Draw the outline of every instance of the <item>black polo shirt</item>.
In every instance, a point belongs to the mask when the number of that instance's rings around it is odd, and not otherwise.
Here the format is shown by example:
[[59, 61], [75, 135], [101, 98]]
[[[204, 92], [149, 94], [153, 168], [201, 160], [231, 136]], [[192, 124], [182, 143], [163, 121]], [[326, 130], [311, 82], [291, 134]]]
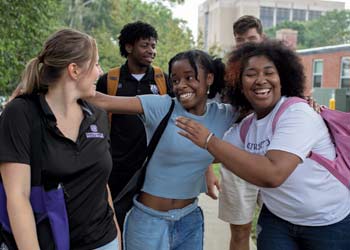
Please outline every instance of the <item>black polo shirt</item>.
[[[30, 97], [30, 101], [36, 98], [42, 111], [41, 116], [43, 120], [41, 132], [41, 163], [44, 169], [43, 182], [54, 185], [61, 182], [64, 186], [66, 203], [69, 221], [70, 237], [70, 249], [93, 249], [108, 243], [117, 237], [112, 211], [108, 204], [106, 186], [112, 166], [111, 156], [109, 152], [108, 121], [105, 113], [83, 101], [79, 102], [84, 114], [84, 118], [81, 124], [77, 141], [75, 142], [63, 136], [56, 125], [56, 120], [44, 97], [38, 95]], [[31, 140], [32, 112], [37, 112], [28, 103], [28, 99], [16, 98], [6, 108], [0, 118], [0, 162], [13, 162], [31, 164]]]
[[[137, 169], [141, 167], [146, 155], [147, 142], [146, 141], [146, 133], [142, 122], [137, 115], [113, 114], [112, 117], [110, 133], [111, 143], [111, 151], [113, 162], [113, 167], [109, 181], [109, 185], [114, 199], [117, 195], [127, 183], [133, 175]], [[132, 96], [148, 94], [158, 94], [158, 89], [155, 81], [153, 68], [150, 66], [143, 78], [139, 81], [132, 76], [129, 72], [127, 62], [120, 68], [120, 77], [116, 96]], [[104, 74], [97, 83], [97, 90], [103, 93], [107, 93], [107, 74]], [[166, 80], [168, 93], [171, 94], [171, 88], [166, 76]]]

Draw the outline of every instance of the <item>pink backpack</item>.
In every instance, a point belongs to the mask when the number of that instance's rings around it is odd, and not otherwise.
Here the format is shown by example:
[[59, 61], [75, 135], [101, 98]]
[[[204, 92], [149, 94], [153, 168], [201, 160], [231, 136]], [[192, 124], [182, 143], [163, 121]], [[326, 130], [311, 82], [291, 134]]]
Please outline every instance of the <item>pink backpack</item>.
[[[332, 141], [334, 143], [336, 151], [336, 157], [334, 160], [330, 160], [316, 153], [311, 152], [310, 158], [317, 162], [326, 168], [343, 184], [350, 189], [350, 112], [343, 112], [326, 108], [322, 108], [321, 115], [329, 129]], [[272, 132], [274, 133], [277, 122], [280, 117], [287, 108], [293, 104], [301, 102], [307, 103], [305, 100], [297, 97], [290, 97], [281, 105], [274, 118], [272, 124]], [[253, 114], [243, 121], [240, 132], [240, 136], [243, 143], [244, 143], [250, 126], [253, 120]]]

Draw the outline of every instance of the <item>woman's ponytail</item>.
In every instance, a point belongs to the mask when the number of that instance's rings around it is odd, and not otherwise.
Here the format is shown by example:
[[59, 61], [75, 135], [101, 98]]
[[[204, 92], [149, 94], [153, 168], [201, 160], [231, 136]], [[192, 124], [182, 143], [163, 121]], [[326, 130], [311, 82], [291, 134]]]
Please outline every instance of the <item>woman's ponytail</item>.
[[21, 80], [22, 88], [22, 93], [25, 94], [31, 94], [39, 90], [40, 76], [40, 63], [39, 59], [36, 57], [30, 60], [27, 64], [25, 69], [22, 74], [22, 82]]

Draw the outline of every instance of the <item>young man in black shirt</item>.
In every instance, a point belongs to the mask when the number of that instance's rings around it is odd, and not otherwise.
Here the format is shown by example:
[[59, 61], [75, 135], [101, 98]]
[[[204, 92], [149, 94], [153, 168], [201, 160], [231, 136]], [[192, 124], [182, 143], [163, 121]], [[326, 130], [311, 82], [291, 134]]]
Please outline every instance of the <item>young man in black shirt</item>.
[[[167, 76], [162, 72], [156, 71], [156, 67], [152, 67], [151, 65], [156, 55], [156, 48], [158, 36], [155, 28], [146, 23], [138, 21], [133, 23], [126, 24], [120, 32], [119, 39], [120, 54], [127, 59], [125, 63], [118, 70], [117, 76], [111, 77], [112, 73], [104, 74], [97, 83], [97, 91], [120, 96], [133, 96], [147, 94], [164, 94], [165, 91], [170, 94], [171, 89], [168, 84]], [[113, 161], [113, 169], [109, 180], [109, 184], [113, 200], [132, 177], [136, 170], [140, 168], [146, 155], [146, 136], [144, 127], [142, 121], [135, 115], [112, 114], [110, 124], [111, 150]], [[116, 85], [113, 91], [109, 93], [108, 89], [110, 84], [111, 79], [118, 79]], [[158, 76], [163, 80], [164, 86], [161, 90], [155, 78]]]

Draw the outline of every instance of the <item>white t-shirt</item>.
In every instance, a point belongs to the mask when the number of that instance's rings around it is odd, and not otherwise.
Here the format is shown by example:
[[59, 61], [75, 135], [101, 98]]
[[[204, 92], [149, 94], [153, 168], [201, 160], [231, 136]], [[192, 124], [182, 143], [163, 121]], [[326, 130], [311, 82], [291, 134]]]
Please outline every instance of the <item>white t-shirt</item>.
[[346, 217], [350, 212], [350, 191], [328, 171], [325, 167], [310, 159], [306, 158], [311, 150], [329, 159], [335, 159], [335, 150], [329, 136], [328, 130], [322, 118], [305, 103], [297, 103], [290, 106], [286, 110], [280, 117], [276, 125], [275, 132], [272, 134], [272, 125], [273, 119], [279, 107], [287, 98], [282, 97], [270, 114], [259, 120], [254, 117], [246, 137], [244, 146], [240, 136], [240, 128], [242, 123], [238, 126], [229, 130], [225, 137], [231, 143], [252, 153], [263, 155], [270, 150], [279, 150], [291, 153], [297, 155], [302, 161], [282, 185], [276, 188], [260, 188], [263, 202], [273, 214], [296, 225], [316, 226], [329, 225], [340, 221]]

